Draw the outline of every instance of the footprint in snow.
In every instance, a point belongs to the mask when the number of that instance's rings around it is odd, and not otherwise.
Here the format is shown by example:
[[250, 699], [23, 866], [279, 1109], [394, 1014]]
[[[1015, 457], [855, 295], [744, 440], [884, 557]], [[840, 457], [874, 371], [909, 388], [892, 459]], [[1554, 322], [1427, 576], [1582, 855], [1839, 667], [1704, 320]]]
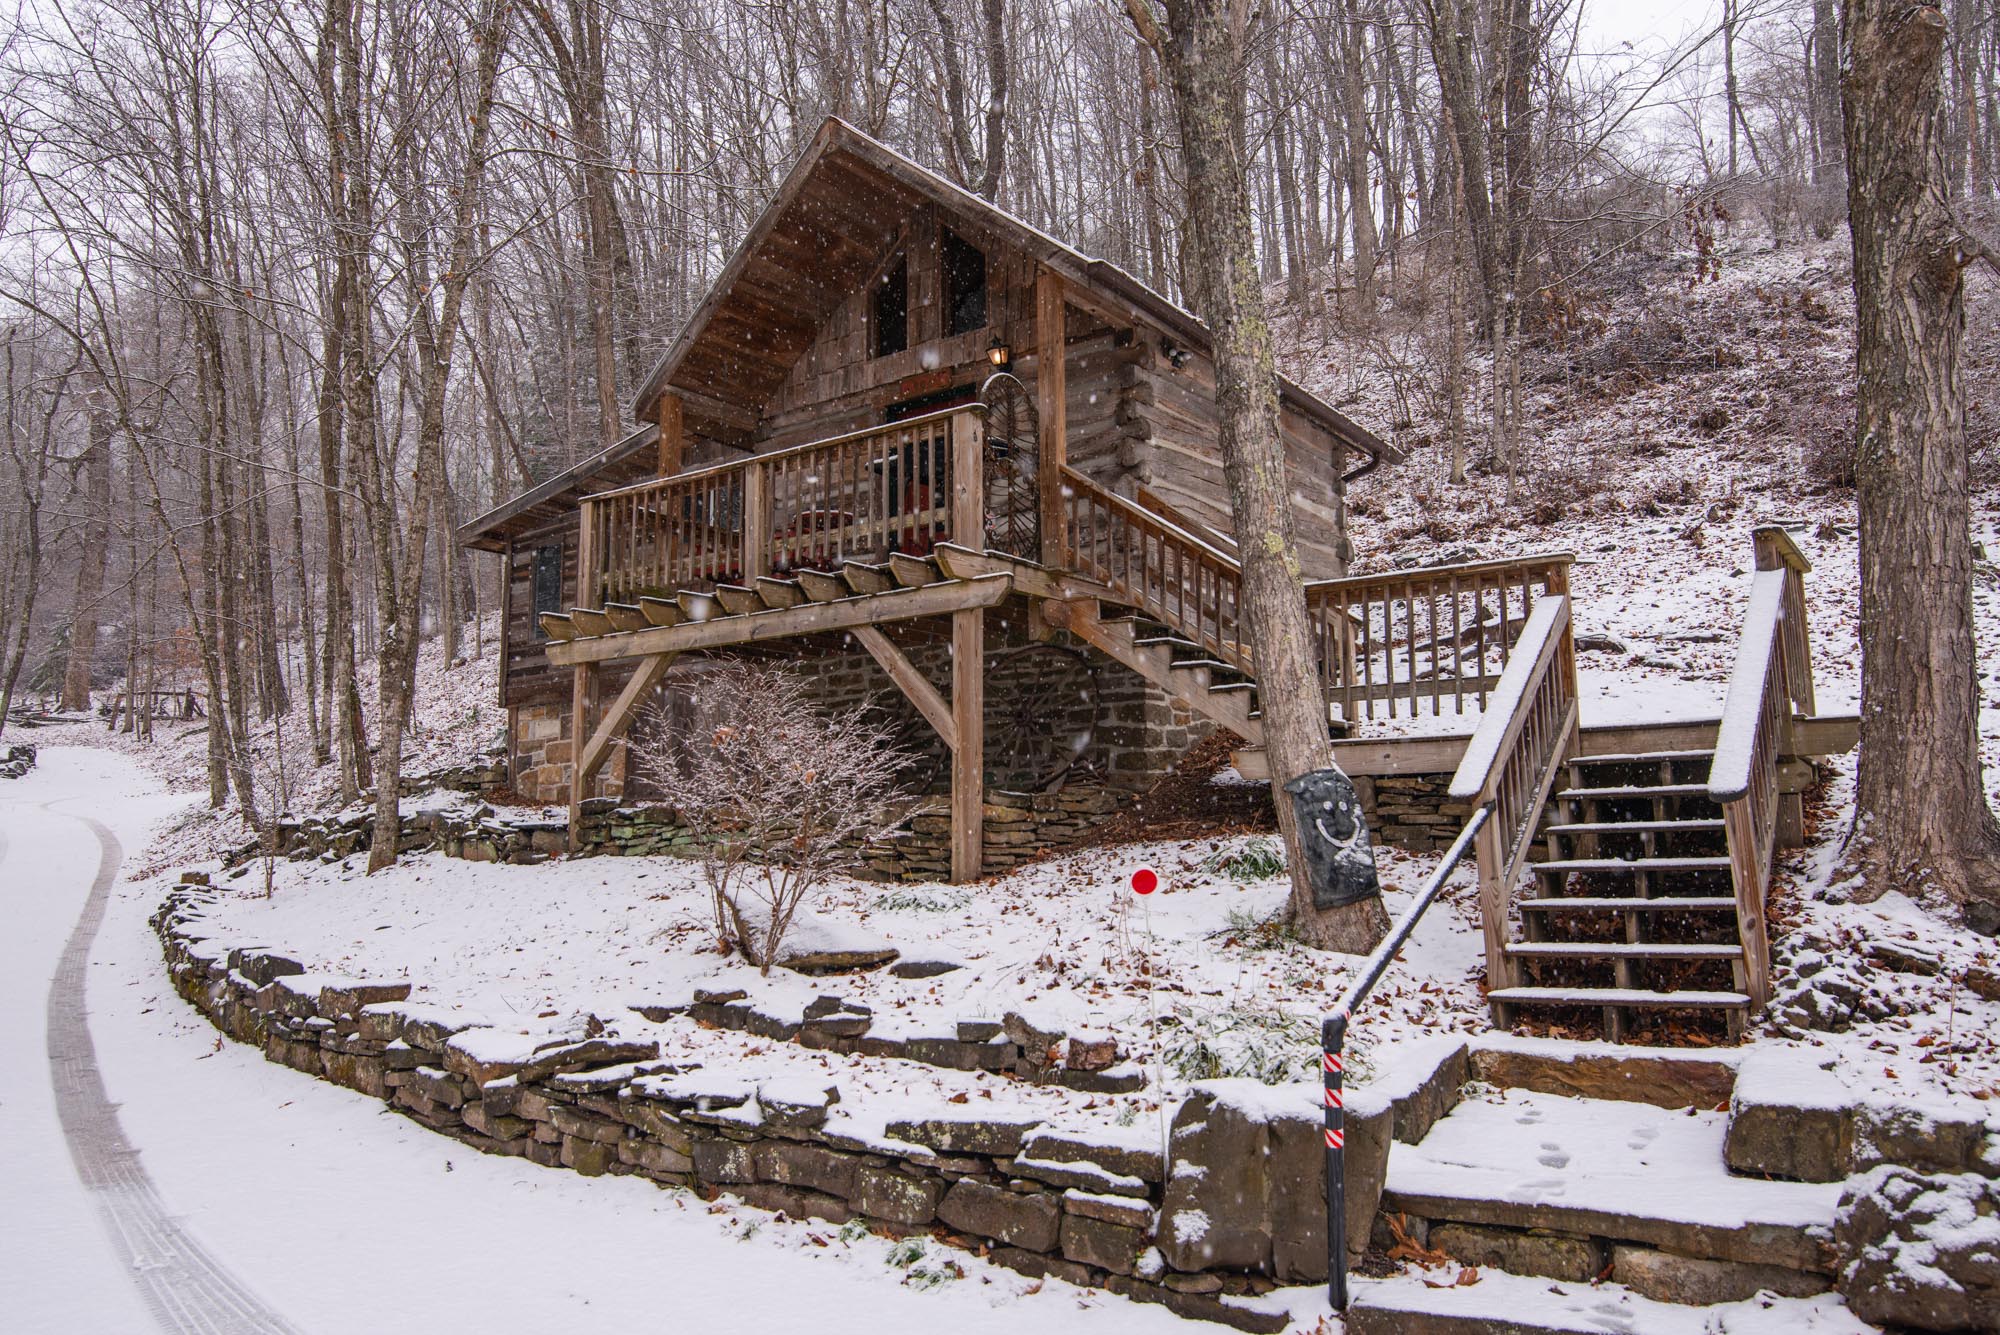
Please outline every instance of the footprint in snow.
[[1558, 1143], [1546, 1142], [1541, 1147], [1543, 1153], [1539, 1155], [1537, 1160], [1541, 1165], [1555, 1169], [1565, 1168], [1570, 1160], [1569, 1154]]

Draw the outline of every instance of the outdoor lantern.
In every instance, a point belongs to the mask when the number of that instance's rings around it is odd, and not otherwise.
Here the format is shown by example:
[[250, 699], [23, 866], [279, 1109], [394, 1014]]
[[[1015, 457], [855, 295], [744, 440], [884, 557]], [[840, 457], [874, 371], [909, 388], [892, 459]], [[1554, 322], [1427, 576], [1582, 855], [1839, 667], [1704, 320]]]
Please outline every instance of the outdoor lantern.
[[996, 368], [1004, 369], [1008, 366], [1010, 359], [1010, 349], [997, 333], [992, 338], [987, 351], [989, 362]]

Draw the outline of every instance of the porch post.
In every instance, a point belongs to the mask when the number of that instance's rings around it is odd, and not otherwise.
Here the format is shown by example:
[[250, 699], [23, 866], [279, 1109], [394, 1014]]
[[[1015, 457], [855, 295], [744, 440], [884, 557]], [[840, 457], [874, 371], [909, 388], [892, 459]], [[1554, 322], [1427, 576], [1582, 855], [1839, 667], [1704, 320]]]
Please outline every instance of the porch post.
[[585, 747], [591, 731], [591, 720], [597, 683], [598, 667], [596, 663], [581, 663], [573, 669], [572, 706], [570, 736], [570, 771], [568, 823], [570, 851], [574, 853], [581, 849], [581, 808], [591, 782], [583, 763]]
[[659, 431], [657, 449], [657, 474], [665, 478], [681, 470], [684, 435], [683, 418], [683, 401], [677, 393], [664, 392], [657, 401], [656, 414]]
[[984, 609], [975, 607], [952, 613], [952, 715], [956, 744], [952, 751], [951, 828], [951, 881], [960, 883], [980, 875], [983, 852], [983, 815]]
[[1066, 566], [1062, 472], [1066, 462], [1066, 314], [1063, 279], [1045, 267], [1037, 272], [1035, 291], [1036, 317], [1036, 388], [1039, 431], [1037, 458], [1042, 564], [1054, 569]]

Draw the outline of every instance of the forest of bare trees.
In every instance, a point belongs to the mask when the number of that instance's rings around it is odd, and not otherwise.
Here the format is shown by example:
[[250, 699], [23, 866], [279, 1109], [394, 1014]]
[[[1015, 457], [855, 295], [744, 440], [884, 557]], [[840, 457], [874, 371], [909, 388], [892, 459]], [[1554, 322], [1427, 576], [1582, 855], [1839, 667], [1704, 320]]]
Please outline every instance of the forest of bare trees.
[[[0, 713], [26, 696], [79, 709], [105, 688], [196, 692], [207, 702], [210, 797], [256, 824], [275, 800], [253, 743], [281, 719], [292, 762], [332, 766], [350, 799], [398, 770], [420, 642], [452, 659], [483, 654], [478, 615], [495, 605], [494, 573], [455, 547], [454, 526], [627, 432], [630, 389], [689, 313], [804, 141], [828, 114], [842, 117], [1046, 230], [1184, 300], [1203, 269], [1186, 218], [1182, 144], [1159, 55], [1118, 6], [1086, 0], [665, 0], [623, 9], [592, 0], [265, 0], [77, 0], [18, 9], [0, 33]], [[1512, 490], [1529, 469], [1522, 352], [1560, 312], [1569, 286], [1611, 255], [1687, 242], [1710, 219], [1756, 215], [1778, 234], [1830, 236], [1845, 214], [1834, 0], [1730, 0], [1721, 27], [1656, 50], [1595, 50], [1588, 13], [1560, 0], [1300, 0], [1260, 14], [1242, 54], [1255, 248], [1272, 299], [1301, 320], [1361, 340], [1382, 329], [1428, 351], [1442, 408], [1430, 442], [1465, 486]], [[1952, 189], [1973, 200], [2000, 189], [2000, 10], [1985, 0], [1954, 0], [1942, 136]]]

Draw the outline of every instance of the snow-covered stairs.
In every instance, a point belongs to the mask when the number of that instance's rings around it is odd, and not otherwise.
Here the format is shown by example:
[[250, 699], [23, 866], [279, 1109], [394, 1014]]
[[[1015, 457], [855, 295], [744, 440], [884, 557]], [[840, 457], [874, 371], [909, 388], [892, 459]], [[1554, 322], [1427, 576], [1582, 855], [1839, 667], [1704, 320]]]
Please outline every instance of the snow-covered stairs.
[[[1791, 1329], [1748, 1301], [1760, 1293], [1783, 1295], [1799, 1308], [1835, 1308], [1829, 1289], [1833, 1264], [1828, 1240], [1841, 1186], [1734, 1176], [1725, 1165], [1726, 1112], [1476, 1085], [1416, 1143], [1391, 1146], [1376, 1242], [1423, 1268], [1391, 1278], [1356, 1281], [1348, 1335], [1440, 1335], [1447, 1332], [1680, 1332]], [[1739, 1303], [1744, 1324], [1715, 1320]]]
[[1574, 757], [1568, 763], [1570, 784], [1551, 795], [1556, 820], [1546, 826], [1544, 856], [1528, 868], [1535, 882], [1520, 902], [1521, 936], [1506, 947], [1518, 981], [1488, 994], [1498, 1020], [1507, 1025], [1523, 1007], [1545, 1012], [1599, 1011], [1605, 1038], [1623, 1040], [1635, 1012], [1721, 1013], [1732, 1036], [1739, 1032], [1749, 1004], [1723, 820], [1706, 792], [1712, 753], [1704, 750]]

